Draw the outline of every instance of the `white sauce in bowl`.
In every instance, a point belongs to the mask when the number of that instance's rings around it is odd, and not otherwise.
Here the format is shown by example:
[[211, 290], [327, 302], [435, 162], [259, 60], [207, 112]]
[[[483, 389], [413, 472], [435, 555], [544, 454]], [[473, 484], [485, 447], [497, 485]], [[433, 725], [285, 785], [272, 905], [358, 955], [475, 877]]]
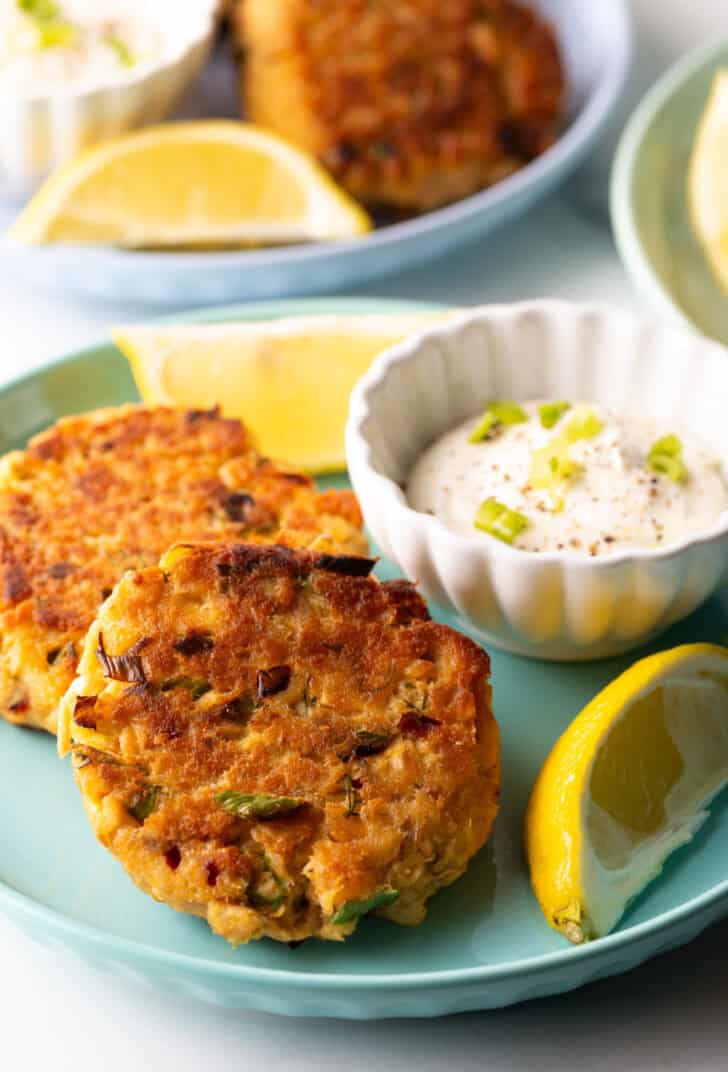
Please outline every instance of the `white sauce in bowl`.
[[85, 90], [135, 77], [139, 70], [161, 61], [176, 44], [173, 26], [170, 34], [163, 32], [163, 23], [151, 5], [147, 15], [141, 4], [126, 3], [122, 0], [56, 0], [50, 3], [30, 4], [28, 10], [21, 10], [17, 0], [0, 0], [0, 93], [21, 96], [57, 93], [61, 90]]
[[[528, 521], [511, 542], [513, 547], [534, 552], [559, 550], [598, 557], [628, 548], [661, 548], [710, 529], [728, 507], [728, 486], [720, 461], [692, 437], [679, 433], [686, 476], [681, 482], [653, 472], [647, 459], [654, 442], [677, 431], [641, 417], [615, 414], [598, 405], [574, 403], [552, 428], [542, 427], [538, 401], [519, 404], [528, 419], [520, 423], [499, 425], [492, 436], [474, 444], [468, 438], [481, 421], [481, 416], [470, 419], [431, 445], [416, 462], [405, 492], [412, 508], [435, 515], [449, 528], [464, 535], [489, 538], [475, 526], [476, 513], [485, 500], [493, 498]], [[595, 414], [603, 426], [597, 434], [571, 443], [566, 452], [575, 474], [560, 486], [560, 503], [552, 490], [531, 486], [532, 453], [551, 444], [582, 405]]]

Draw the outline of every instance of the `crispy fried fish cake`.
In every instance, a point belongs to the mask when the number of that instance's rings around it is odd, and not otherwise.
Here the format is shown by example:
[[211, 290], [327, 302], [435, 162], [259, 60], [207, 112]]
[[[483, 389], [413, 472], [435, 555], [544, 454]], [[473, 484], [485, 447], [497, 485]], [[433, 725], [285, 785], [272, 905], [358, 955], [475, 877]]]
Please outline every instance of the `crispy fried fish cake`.
[[313, 0], [239, 0], [235, 17], [246, 58], [243, 76], [245, 100], [251, 119], [276, 131], [318, 158], [350, 193], [364, 201], [424, 210], [461, 198], [504, 177], [545, 150], [556, 138], [563, 94], [563, 79], [559, 50], [551, 27], [525, 5], [508, 0]]
[[168, 546], [182, 539], [227, 539], [308, 545], [317, 540], [327, 548], [367, 553], [358, 506], [350, 492], [316, 493], [312, 481], [299, 473], [287, 471], [258, 455], [245, 428], [239, 421], [222, 419], [217, 412], [190, 412], [129, 406], [68, 418], [31, 440], [27, 450], [0, 459], [0, 715], [13, 722], [55, 731], [57, 705], [74, 676], [81, 642], [100, 605], [126, 568], [155, 564]]
[[408, 581], [379, 582], [368, 576], [372, 560], [280, 548], [217, 544], [177, 546], [163, 557], [159, 567], [126, 573], [88, 633], [77, 680], [62, 702], [58, 742], [73, 749], [75, 774], [95, 833], [143, 890], [178, 910], [205, 917], [212, 928], [235, 945], [265, 936], [287, 941], [312, 937], [339, 940], [353, 932], [360, 917], [373, 909], [402, 925], [422, 922], [428, 897], [459, 877], [488, 836], [496, 813], [499, 783], [498, 730], [491, 712], [488, 655], [471, 640], [430, 619], [423, 601]]

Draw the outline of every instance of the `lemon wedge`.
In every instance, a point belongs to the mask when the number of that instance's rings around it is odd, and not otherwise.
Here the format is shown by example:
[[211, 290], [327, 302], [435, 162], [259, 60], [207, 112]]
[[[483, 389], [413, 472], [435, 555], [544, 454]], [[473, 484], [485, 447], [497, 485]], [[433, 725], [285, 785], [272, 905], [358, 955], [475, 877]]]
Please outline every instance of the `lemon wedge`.
[[586, 706], [555, 745], [536, 780], [526, 815], [526, 847], [533, 888], [548, 922], [572, 942], [579, 943], [607, 934], [617, 923], [630, 901], [659, 873], [668, 855], [689, 841], [707, 817], [706, 806], [728, 781], [728, 649], [707, 644], [685, 645], [642, 659], [611, 683]]
[[722, 70], [716, 75], [708, 102], [699, 126], [690, 163], [688, 182], [688, 203], [695, 233], [703, 246], [719, 282], [728, 292], [728, 70]]
[[312, 159], [273, 135], [243, 122], [221, 120], [173, 123], [152, 127], [108, 141], [74, 158], [46, 182], [11, 228], [9, 238], [27, 244], [56, 242], [113, 244], [128, 247], [211, 247], [349, 238], [371, 230], [371, 219]]
[[311, 316], [284, 318], [276, 321], [172, 326], [160, 325], [120, 326], [111, 333], [117, 345], [129, 360], [143, 401], [185, 408], [208, 408], [219, 404], [224, 415], [243, 419], [257, 437], [263, 452], [313, 473], [345, 469], [344, 432], [351, 390], [379, 352], [446, 314], [427, 312], [357, 316]]

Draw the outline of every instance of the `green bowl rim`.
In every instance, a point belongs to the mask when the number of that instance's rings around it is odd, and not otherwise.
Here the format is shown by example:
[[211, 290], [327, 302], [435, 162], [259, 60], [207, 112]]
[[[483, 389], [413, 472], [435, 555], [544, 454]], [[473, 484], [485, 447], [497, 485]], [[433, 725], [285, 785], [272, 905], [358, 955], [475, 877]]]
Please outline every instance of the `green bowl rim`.
[[658, 113], [694, 74], [709, 64], [728, 49], [728, 37], [698, 46], [669, 68], [645, 94], [627, 122], [619, 141], [612, 168], [610, 183], [610, 210], [616, 246], [626, 269], [633, 281], [659, 309], [691, 328], [704, 334], [697, 323], [685, 312], [659, 277], [640, 239], [632, 194], [634, 173], [639, 165], [639, 158], [645, 138]]
[[[415, 989], [450, 986], [459, 983], [488, 983], [515, 976], [545, 972], [575, 963], [587, 963], [663, 931], [668, 931], [700, 913], [704, 914], [706, 927], [711, 921], [709, 910], [725, 899], [728, 912], [728, 879], [677, 906], [640, 923], [580, 946], [568, 946], [554, 952], [502, 963], [422, 972], [367, 974], [298, 971], [228, 963], [164, 949], [108, 933], [47, 906], [11, 887], [0, 878], [0, 908], [6, 908], [10, 917], [40, 922], [45, 931], [74, 938], [101, 951], [108, 951], [112, 958], [153, 962], [169, 969], [178, 968], [194, 974], [212, 975], [267, 985], [282, 984], [295, 990], [312, 986], [342, 988], [360, 992], [389, 987]], [[235, 319], [262, 319], [285, 315], [306, 315], [324, 311], [345, 313], [407, 310], [443, 308], [433, 303], [381, 298], [338, 297], [330, 299], [290, 299], [210, 307], [153, 319], [154, 323], [221, 321]], [[102, 351], [116, 348], [111, 340], [101, 340], [44, 364], [5, 384], [0, 390], [0, 398], [52, 370], [85, 358], [94, 358]]]

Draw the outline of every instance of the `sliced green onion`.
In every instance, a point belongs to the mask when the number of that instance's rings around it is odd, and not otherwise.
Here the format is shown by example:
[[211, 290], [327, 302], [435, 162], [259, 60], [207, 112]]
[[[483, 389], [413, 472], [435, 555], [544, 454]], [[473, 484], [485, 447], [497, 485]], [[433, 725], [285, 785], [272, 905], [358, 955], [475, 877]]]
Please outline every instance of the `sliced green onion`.
[[510, 400], [500, 400], [491, 402], [488, 407], [494, 414], [499, 423], [509, 425], [526, 422], [527, 416], [525, 412], [521, 406], [515, 402]]
[[539, 408], [539, 416], [541, 425], [547, 429], [554, 427], [565, 413], [571, 408], [571, 403], [564, 401], [555, 401], [542, 404]]
[[60, 6], [52, 0], [17, 0], [17, 8], [34, 21], [38, 36], [38, 48], [45, 49], [69, 46], [73, 44], [76, 36], [76, 29], [73, 24], [63, 18]]
[[509, 425], [526, 422], [527, 416], [520, 405], [510, 400], [496, 400], [489, 403], [480, 422], [469, 436], [468, 440], [471, 444], [481, 442], [498, 425]]
[[336, 913], [331, 920], [334, 925], [342, 925], [358, 919], [372, 911], [389, 906], [396, 902], [400, 895], [398, 890], [391, 888], [384, 888], [366, 899], [359, 901], [347, 901]]
[[42, 22], [56, 21], [60, 19], [61, 13], [59, 5], [52, 0], [16, 0], [18, 9], [32, 18], [37, 21]]
[[286, 901], [286, 895], [281, 893], [271, 898], [266, 897], [254, 890], [249, 890], [246, 895], [249, 902], [255, 908], [267, 909], [270, 911], [275, 911]]
[[544, 447], [532, 452], [529, 482], [533, 488], [547, 490], [550, 494], [552, 513], [561, 513], [565, 505], [564, 494], [570, 480], [574, 479], [584, 469], [579, 463], [570, 458], [566, 442], [561, 437], [557, 437]]
[[656, 440], [652, 445], [648, 453], [647, 464], [652, 471], [677, 483], [684, 482], [687, 477], [687, 469], [682, 457], [683, 447], [682, 441], [677, 436], [670, 434]]
[[531, 457], [531, 467], [529, 477], [529, 483], [535, 488], [552, 490], [555, 486], [575, 477], [582, 471], [583, 467], [569, 457], [567, 445], [562, 441], [557, 439], [548, 444], [544, 447], [533, 451]]
[[115, 52], [120, 64], [124, 67], [131, 68], [137, 63], [137, 59], [128, 46], [117, 34], [111, 33], [106, 38], [106, 44]]
[[549, 459], [549, 466], [553, 479], [557, 481], [567, 480], [579, 474], [583, 468], [580, 464], [571, 459], [569, 454], [552, 454]]
[[186, 689], [190, 694], [192, 699], [196, 701], [211, 690], [212, 686], [208, 681], [184, 676], [179, 676], [166, 681], [161, 684], [161, 691], [166, 692], [176, 689]]
[[485, 414], [468, 438], [468, 442], [472, 444], [478, 443], [485, 439], [493, 428], [497, 425], [497, 421], [495, 417], [490, 411], [486, 410]]
[[474, 522], [475, 527], [511, 545], [520, 532], [528, 526], [528, 520], [525, 515], [511, 509], [493, 498], [489, 498], [484, 501], [477, 510]]
[[70, 46], [75, 42], [76, 32], [74, 26], [68, 23], [60, 22], [51, 22], [38, 25], [38, 44], [41, 49], [61, 48]]
[[128, 812], [140, 822], [144, 822], [152, 813], [156, 809], [161, 791], [160, 787], [152, 785], [147, 787], [136, 794], [129, 803], [127, 807]]
[[665, 455], [676, 458], [682, 456], [683, 447], [682, 440], [672, 433], [658, 439], [652, 444], [649, 454], [654, 454]]
[[215, 800], [219, 805], [232, 814], [244, 819], [258, 819], [265, 820], [287, 815], [297, 810], [305, 805], [305, 801], [298, 799], [281, 796], [274, 796], [267, 794], [245, 793], [230, 790], [216, 795]]
[[[543, 447], [532, 452], [529, 482], [533, 488], [548, 490], [551, 494], [552, 512], [561, 512], [564, 508], [564, 493], [567, 483], [583, 472], [583, 466], [569, 456], [569, 447], [581, 439], [591, 438], [599, 434], [603, 428], [603, 423], [591, 407], [583, 405], [577, 407], [566, 425]], [[548, 405], [571, 408], [569, 403], [554, 403]]]
[[650, 458], [648, 463], [651, 470], [660, 476], [664, 476], [676, 483], [684, 482], [687, 476], [687, 468], [682, 460], [665, 455], [656, 454]]
[[567, 443], [571, 444], [583, 439], [593, 438], [603, 430], [603, 423], [592, 408], [588, 406], [579, 406], [574, 411], [562, 433]]

